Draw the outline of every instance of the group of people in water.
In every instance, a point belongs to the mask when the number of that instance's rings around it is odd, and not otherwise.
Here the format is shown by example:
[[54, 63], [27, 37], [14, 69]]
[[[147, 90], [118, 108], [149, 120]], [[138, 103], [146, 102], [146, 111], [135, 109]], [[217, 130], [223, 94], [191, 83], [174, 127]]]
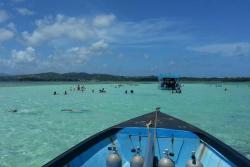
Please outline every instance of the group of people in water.
[[[72, 92], [73, 91], [79, 91], [83, 92], [87, 89], [83, 86], [85, 85], [82, 85], [78, 84], [77, 86], [72, 88], [71, 86], [69, 90]], [[59, 92], [55, 91], [54, 90], [53, 95], [58, 95], [58, 93]], [[68, 93], [66, 89], [63, 94], [66, 95], [68, 95]]]
[[175, 88], [177, 89], [172, 89], [172, 93], [182, 93], [182, 92], [180, 88]]
[[[134, 92], [134, 90], [130, 90], [130, 93], [133, 94]], [[125, 90], [125, 94], [128, 94], [128, 90]]]
[[[216, 84], [216, 87], [222, 87], [222, 85], [220, 84]], [[224, 91], [228, 91], [228, 87], [227, 89], [225, 86]]]
[[102, 89], [99, 89], [99, 93], [106, 93], [106, 91], [103, 87]]
[[[79, 91], [84, 92], [86, 89], [84, 85], [81, 85], [79, 84], [75, 87], [70, 87], [69, 91]], [[100, 93], [106, 93], [108, 92], [104, 89], [106, 88], [102, 88], [97, 91]], [[130, 92], [132, 95], [134, 92], [134, 90], [129, 90], [131, 91], [125, 90], [125, 94], [128, 94]], [[64, 95], [68, 95], [68, 91], [66, 89], [63, 93]], [[54, 90], [53, 95], [59, 95], [59, 94], [56, 90], [55, 92]], [[94, 93], [95, 93], [95, 89], [92, 89], [91, 92]], [[118, 85], [119, 88], [120, 86], [121, 88], [121, 85]], [[115, 87], [116, 88], [117, 88], [117, 86]]]

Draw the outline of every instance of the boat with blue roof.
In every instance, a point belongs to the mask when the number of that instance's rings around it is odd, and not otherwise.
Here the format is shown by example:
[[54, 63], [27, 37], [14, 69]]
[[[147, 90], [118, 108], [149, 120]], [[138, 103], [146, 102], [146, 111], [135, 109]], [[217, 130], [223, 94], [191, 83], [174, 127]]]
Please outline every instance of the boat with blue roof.
[[162, 74], [158, 76], [159, 84], [160, 89], [165, 90], [172, 90], [172, 92], [181, 93], [181, 86], [179, 77], [176, 75], [166, 74]]

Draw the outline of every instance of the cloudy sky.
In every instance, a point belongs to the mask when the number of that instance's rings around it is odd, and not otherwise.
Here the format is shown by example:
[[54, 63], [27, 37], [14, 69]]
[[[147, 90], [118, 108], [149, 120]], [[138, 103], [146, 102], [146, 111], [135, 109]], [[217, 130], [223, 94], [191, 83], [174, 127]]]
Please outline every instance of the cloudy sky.
[[244, 0], [173, 0], [87, 0], [0, 0], [0, 73], [19, 74], [46, 72], [75, 72], [106, 73], [124, 75], [147, 75], [163, 73], [171, 73], [183, 76], [250, 76], [250, 0]]

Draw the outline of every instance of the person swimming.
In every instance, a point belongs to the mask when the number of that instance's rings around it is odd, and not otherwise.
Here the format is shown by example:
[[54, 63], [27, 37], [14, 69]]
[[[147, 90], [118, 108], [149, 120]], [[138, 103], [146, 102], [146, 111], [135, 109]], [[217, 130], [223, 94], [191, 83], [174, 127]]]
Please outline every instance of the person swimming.
[[179, 88], [177, 88], [176, 91], [176, 93], [181, 93], [181, 89]]
[[54, 90], [53, 95], [57, 95], [57, 92], [55, 91]]
[[135, 92], [132, 90], [129, 92], [133, 94]]
[[94, 93], [94, 89], [92, 89], [92, 93]]
[[103, 88], [98, 91], [101, 93], [106, 93], [106, 90]]
[[129, 91], [125, 90], [125, 94], [129, 93], [127, 92]]
[[65, 89], [64, 95], [67, 95], [67, 91]]
[[13, 109], [8, 112], [13, 112], [14, 113], [18, 111], [17, 109]]
[[84, 86], [81, 86], [81, 90], [82, 92], [86, 89], [85, 88]]

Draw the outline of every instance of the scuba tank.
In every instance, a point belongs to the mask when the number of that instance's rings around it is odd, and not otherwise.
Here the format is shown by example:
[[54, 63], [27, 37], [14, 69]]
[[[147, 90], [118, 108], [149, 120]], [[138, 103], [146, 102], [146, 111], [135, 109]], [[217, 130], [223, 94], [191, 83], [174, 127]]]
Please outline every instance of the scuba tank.
[[193, 150], [192, 154], [191, 159], [187, 161], [186, 166], [187, 167], [203, 167], [203, 163], [202, 165], [201, 161], [197, 160], [195, 156], [195, 152]]
[[164, 155], [165, 153], [164, 157], [162, 157], [158, 163], [158, 167], [175, 167], [174, 161], [173, 160], [169, 158], [169, 153], [167, 148], [163, 153]]
[[137, 147], [135, 155], [134, 155], [130, 161], [130, 167], [143, 167], [144, 160], [142, 156], [140, 154], [141, 151], [139, 147]]
[[112, 145], [111, 147], [108, 147], [108, 150], [110, 150], [110, 154], [108, 156], [106, 160], [106, 167], [122, 167], [122, 161], [120, 155], [119, 156], [118, 151], [116, 147], [117, 146]]

